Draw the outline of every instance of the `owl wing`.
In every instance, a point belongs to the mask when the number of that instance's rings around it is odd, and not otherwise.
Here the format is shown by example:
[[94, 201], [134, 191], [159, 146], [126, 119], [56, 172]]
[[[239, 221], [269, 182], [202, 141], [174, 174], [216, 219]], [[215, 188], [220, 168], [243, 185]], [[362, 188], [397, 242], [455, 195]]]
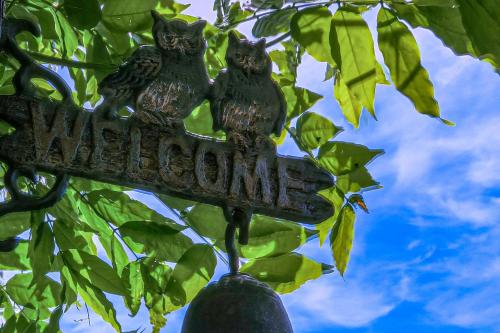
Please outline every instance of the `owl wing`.
[[120, 102], [128, 103], [137, 89], [146, 85], [156, 78], [161, 68], [161, 53], [156, 47], [150, 46], [145, 46], [139, 48], [129, 57], [125, 63], [120, 66], [116, 72], [112, 73], [106, 77], [100, 82], [98, 92], [106, 98], [115, 100], [119, 103]]
[[273, 133], [278, 137], [280, 136], [285, 124], [287, 115], [287, 105], [286, 100], [283, 93], [279, 87], [275, 82], [273, 82], [273, 86], [278, 96], [279, 101], [279, 105], [278, 116], [275, 122], [273, 130]]
[[228, 82], [228, 76], [227, 72], [220, 72], [216, 78], [211, 88], [210, 97], [210, 108], [213, 120], [213, 130], [216, 131], [221, 130], [223, 125], [222, 122], [223, 106], [225, 98], [226, 90]]

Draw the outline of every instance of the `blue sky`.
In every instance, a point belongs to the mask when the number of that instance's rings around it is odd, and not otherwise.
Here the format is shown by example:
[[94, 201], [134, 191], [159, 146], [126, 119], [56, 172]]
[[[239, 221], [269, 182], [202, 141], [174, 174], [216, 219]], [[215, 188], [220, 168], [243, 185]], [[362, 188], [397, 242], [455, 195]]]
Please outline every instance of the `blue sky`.
[[[377, 90], [376, 106], [379, 122], [363, 115], [360, 130], [355, 130], [344, 121], [337, 104], [332, 98], [332, 82], [322, 83], [324, 69], [306, 57], [299, 76], [301, 85], [326, 96], [312, 111], [327, 115], [346, 130], [335, 139], [361, 143], [373, 148], [382, 148], [387, 152], [368, 167], [376, 179], [382, 183], [383, 189], [366, 193], [365, 198], [370, 209], [369, 216], [359, 211], [352, 257], [345, 279], [334, 273], [308, 283], [299, 290], [283, 297], [296, 333], [345, 332], [441, 332], [500, 332], [500, 196], [500, 80], [489, 65], [469, 57], [457, 57], [429, 32], [418, 29], [415, 34], [421, 48], [423, 63], [431, 75], [444, 118], [457, 122], [457, 127], [448, 127], [436, 120], [416, 113], [410, 102], [391, 87], [380, 86]], [[129, 318], [118, 297], [115, 302], [124, 330], [140, 327], [149, 327], [147, 313], [142, 310], [136, 318]], [[72, 310], [63, 317], [65, 332], [88, 332], [89, 326], [75, 321], [86, 317], [85, 311]], [[333, 263], [328, 246], [321, 248], [314, 241], [300, 250], [322, 262]], [[194, 0], [189, 13], [196, 16], [212, 17], [212, 1]], [[168, 316], [167, 326], [162, 332], [179, 332], [184, 310]], [[111, 328], [92, 314], [92, 332], [112, 332]], [[301, 154], [290, 145], [285, 145], [280, 152], [295, 155]], [[373, 14], [366, 18], [373, 23]], [[225, 273], [221, 264], [218, 273]]]

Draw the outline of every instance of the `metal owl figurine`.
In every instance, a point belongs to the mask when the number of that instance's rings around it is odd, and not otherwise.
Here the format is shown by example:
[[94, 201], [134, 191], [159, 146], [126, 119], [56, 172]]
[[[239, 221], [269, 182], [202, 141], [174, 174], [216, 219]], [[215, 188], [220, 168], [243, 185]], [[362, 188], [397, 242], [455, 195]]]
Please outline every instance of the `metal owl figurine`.
[[239, 39], [235, 33], [230, 32], [226, 58], [228, 68], [217, 76], [213, 85], [210, 98], [214, 130], [224, 130], [227, 134], [228, 140], [245, 150], [260, 150], [275, 146], [268, 136], [273, 133], [279, 137], [285, 123], [287, 111], [285, 99], [279, 87], [271, 78], [272, 70], [272, 62], [265, 50], [265, 40], [263, 39], [255, 43]]
[[138, 119], [145, 123], [151, 123], [170, 128], [183, 129], [182, 120], [209, 95], [209, 79], [203, 59], [206, 43], [203, 37], [203, 31], [206, 21], [198, 21], [190, 24], [178, 19], [166, 20], [153, 10], [152, 13], [154, 23], [152, 31], [156, 46], [144, 46], [137, 49], [123, 65], [115, 72], [103, 79], [99, 86], [99, 93], [105, 96], [102, 109], [107, 117], [114, 117], [119, 109], [124, 106], [131, 106], [134, 110], [133, 117]]

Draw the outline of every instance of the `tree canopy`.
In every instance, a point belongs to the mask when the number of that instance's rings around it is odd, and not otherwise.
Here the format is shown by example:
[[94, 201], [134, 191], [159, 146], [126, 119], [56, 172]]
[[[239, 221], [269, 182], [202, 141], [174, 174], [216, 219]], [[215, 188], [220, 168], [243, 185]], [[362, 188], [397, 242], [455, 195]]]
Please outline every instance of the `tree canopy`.
[[[333, 115], [313, 113], [314, 105], [324, 96], [298, 84], [298, 69], [306, 55], [325, 66], [324, 74], [317, 79], [328, 81], [345, 118], [354, 128], [359, 126], [362, 112], [366, 111], [376, 120], [375, 95], [377, 85], [392, 85], [412, 102], [416, 111], [450, 125], [454, 124], [441, 117], [431, 78], [422, 64], [413, 28], [429, 29], [457, 55], [468, 55], [489, 63], [497, 72], [500, 67], [500, 8], [496, 0], [257, 0], [245, 1], [215, 0], [216, 21], [207, 23], [204, 33], [207, 43], [205, 59], [209, 75], [213, 78], [226, 67], [225, 58], [229, 31], [238, 30], [241, 24], [252, 23], [252, 35], [246, 38], [266, 38], [268, 51], [274, 64], [273, 78], [280, 85], [287, 102], [287, 121], [281, 136], [273, 138], [277, 144], [292, 143], [317, 165], [331, 173], [336, 178], [336, 187], [321, 192], [335, 208], [335, 215], [314, 228], [307, 228], [300, 224], [257, 215], [251, 223], [249, 244], [237, 249], [245, 262], [241, 270], [267, 283], [279, 293], [291, 293], [307, 281], [335, 271], [342, 275], [346, 272], [354, 237], [354, 225], [358, 211], [369, 211], [362, 192], [382, 187], [370, 174], [367, 165], [384, 151], [340, 140], [342, 129], [331, 121]], [[130, 194], [132, 189], [72, 177], [67, 193], [57, 205], [41, 211], [9, 214], [0, 218], [0, 240], [22, 234], [26, 236], [12, 252], [0, 253], [0, 269], [14, 274], [0, 288], [0, 306], [5, 322], [1, 332], [58, 332], [60, 319], [70, 306], [90, 308], [117, 331], [122, 331], [108, 294], [119, 295], [133, 317], [143, 305], [148, 309], [154, 333], [166, 324], [165, 316], [189, 303], [213, 276], [217, 264], [227, 264], [224, 242], [225, 219], [220, 208], [163, 195], [154, 195], [156, 200], [175, 216], [175, 220], [162, 215]], [[166, 17], [193, 22], [200, 19], [183, 13], [190, 5], [170, 0], [6, 0], [6, 16], [32, 21], [42, 29], [40, 38], [24, 33], [18, 36], [18, 42], [34, 59], [64, 74], [71, 82], [74, 100], [79, 106], [94, 107], [99, 103], [98, 82], [122, 63], [141, 45], [153, 44], [151, 9]], [[213, 132], [209, 107], [206, 101], [184, 120], [187, 131], [210, 137], [224, 138], [224, 132]], [[335, 266], [317, 262], [300, 253], [297, 248], [318, 236], [321, 244], [328, 241]], [[12, 79], [19, 64], [3, 52], [0, 56], [0, 95], [14, 94]], [[22, 185], [26, 191], [38, 194], [46, 192], [54, 179], [49, 175], [44, 175], [44, 181], [35, 184], [25, 179]], [[43, 80], [34, 80], [39, 96], [61, 99], [56, 89]], [[376, 16], [376, 29], [370, 29], [365, 16], [374, 12]], [[375, 58], [377, 48], [383, 56], [383, 65]], [[8, 124], [2, 124], [2, 132], [10, 131]], [[124, 108], [120, 115], [127, 117], [130, 111]]]

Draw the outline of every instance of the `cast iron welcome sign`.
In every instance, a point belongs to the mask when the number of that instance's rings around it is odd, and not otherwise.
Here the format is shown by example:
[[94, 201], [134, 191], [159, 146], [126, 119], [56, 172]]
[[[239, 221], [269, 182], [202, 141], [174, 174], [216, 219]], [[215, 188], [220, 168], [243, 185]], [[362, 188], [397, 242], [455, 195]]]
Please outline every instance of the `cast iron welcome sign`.
[[[158, 46], [140, 47], [118, 71], [105, 78], [100, 86], [105, 101], [95, 110], [85, 110], [73, 104], [71, 90], [57, 74], [33, 61], [15, 42], [15, 36], [23, 30], [38, 35], [38, 29], [30, 22], [9, 18], [2, 22], [0, 49], [15, 58], [21, 64], [12, 81], [17, 92], [10, 96], [0, 96], [0, 118], [15, 127], [15, 132], [0, 138], [0, 159], [8, 165], [4, 183], [12, 199], [0, 205], [0, 215], [15, 211], [27, 211], [50, 206], [63, 196], [70, 175], [176, 196], [195, 201], [221, 206], [229, 223], [226, 238], [229, 255], [233, 259], [237, 256], [233, 241], [235, 228], [240, 228], [240, 242], [245, 244], [251, 213], [257, 213], [309, 224], [319, 223], [333, 214], [333, 206], [316, 192], [334, 185], [332, 177], [309, 160], [277, 155], [274, 143], [268, 138], [271, 133], [280, 134], [286, 117], [286, 106], [282, 93], [271, 78], [271, 63], [263, 41], [256, 43], [239, 40], [236, 35], [231, 35], [227, 58], [229, 67], [212, 82], [208, 79], [203, 61], [205, 42], [202, 36], [204, 22], [189, 24], [176, 20], [166, 21], [153, 12], [156, 21], [152, 31]], [[228, 139], [222, 141], [186, 132], [181, 120], [206, 98], [210, 100], [215, 126], [225, 131]], [[18, 188], [17, 180], [21, 175], [35, 179], [38, 170], [56, 175], [56, 181], [52, 189], [42, 198], [34, 197]], [[45, 79], [62, 94], [62, 102], [37, 98], [30, 81], [34, 78]], [[133, 116], [126, 118], [113, 117], [116, 110], [126, 105], [136, 106]], [[177, 35], [187, 34], [198, 41], [184, 44], [187, 37], [175, 39]], [[232, 271], [237, 270], [237, 259], [232, 261]], [[188, 74], [194, 68], [200, 72]], [[192, 49], [194, 44], [202, 49]]]

